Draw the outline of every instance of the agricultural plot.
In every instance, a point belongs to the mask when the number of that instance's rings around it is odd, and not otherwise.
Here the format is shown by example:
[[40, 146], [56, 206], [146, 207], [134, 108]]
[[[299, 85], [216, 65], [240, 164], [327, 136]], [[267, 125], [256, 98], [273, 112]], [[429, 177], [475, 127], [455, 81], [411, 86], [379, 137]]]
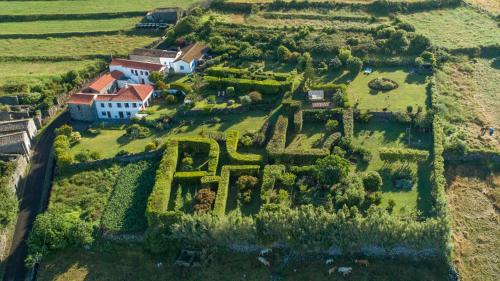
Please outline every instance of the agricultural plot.
[[435, 45], [451, 49], [462, 48], [466, 48], [497, 44], [500, 43], [500, 32], [495, 21], [485, 13], [481, 13], [470, 7], [461, 7], [454, 9], [438, 10], [419, 13], [401, 15], [402, 19], [414, 25], [418, 32], [428, 37]]

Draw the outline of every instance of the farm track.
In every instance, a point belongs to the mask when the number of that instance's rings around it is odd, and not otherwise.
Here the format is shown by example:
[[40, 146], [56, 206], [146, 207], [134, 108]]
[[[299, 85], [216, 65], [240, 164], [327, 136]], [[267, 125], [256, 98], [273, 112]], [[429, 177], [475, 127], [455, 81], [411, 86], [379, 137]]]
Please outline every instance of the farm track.
[[69, 113], [64, 113], [55, 119], [42, 133], [33, 151], [29, 173], [27, 177], [23, 193], [20, 200], [20, 207], [13, 240], [9, 256], [7, 260], [5, 273], [3, 281], [23, 281], [26, 273], [25, 262], [24, 262], [27, 255], [27, 247], [26, 240], [31, 229], [35, 218], [39, 211], [45, 206], [45, 202], [42, 202], [43, 191], [46, 174], [51, 175], [51, 173], [46, 173], [52, 144], [54, 137], [54, 130], [69, 121]]

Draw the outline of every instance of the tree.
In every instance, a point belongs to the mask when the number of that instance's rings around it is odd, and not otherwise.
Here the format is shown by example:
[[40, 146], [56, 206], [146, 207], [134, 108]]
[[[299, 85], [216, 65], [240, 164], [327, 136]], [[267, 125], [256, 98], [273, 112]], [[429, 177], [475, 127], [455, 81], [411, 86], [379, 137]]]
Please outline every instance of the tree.
[[237, 183], [236, 183], [239, 189], [240, 190], [244, 190], [251, 189], [257, 185], [258, 181], [258, 180], [256, 177], [248, 175], [243, 175], [238, 178]]
[[66, 124], [56, 129], [55, 130], [55, 135], [58, 136], [63, 135], [68, 137], [69, 138], [73, 132], [73, 128], [70, 126]]
[[295, 174], [291, 173], [285, 173], [280, 176], [281, 183], [286, 187], [291, 187], [295, 184], [296, 176]]
[[366, 190], [371, 192], [375, 192], [380, 190], [382, 186], [383, 182], [381, 177], [379, 173], [375, 171], [371, 171], [364, 175], [363, 180], [363, 184]]
[[361, 70], [363, 66], [363, 63], [361, 59], [353, 56], [349, 58], [346, 63], [349, 70], [354, 73], [359, 73]]
[[327, 132], [331, 133], [335, 132], [338, 128], [339, 126], [339, 122], [337, 120], [331, 119], [326, 122], [325, 128]]
[[386, 44], [387, 48], [391, 50], [399, 51], [403, 51], [407, 49], [409, 45], [410, 41], [407, 37], [407, 35], [406, 31], [402, 30], [398, 30], [391, 34], [391, 35], [387, 41]]
[[262, 101], [262, 97], [261, 93], [260, 93], [256, 91], [253, 91], [248, 94], [248, 95], [250, 98], [253, 104], [254, 103], [258, 103]]
[[347, 176], [350, 170], [350, 165], [349, 161], [337, 155], [330, 155], [322, 159], [318, 159], [316, 162], [315, 167], [317, 173], [318, 181], [323, 184], [327, 184], [330, 185], [338, 182]]
[[177, 37], [183, 35], [193, 32], [200, 28], [200, 22], [198, 17], [192, 15], [188, 15], [190, 16], [185, 17], [179, 21], [176, 25], [174, 29], [175, 34]]
[[216, 197], [215, 192], [214, 192], [208, 188], [203, 188], [198, 191], [198, 192], [195, 197], [196, 202], [197, 202], [194, 206], [195, 211], [199, 214], [208, 213], [211, 209]]
[[429, 39], [423, 35], [417, 34], [411, 39], [410, 44], [408, 49], [410, 53], [416, 54], [420, 53], [426, 50], [431, 47], [431, 43]]
[[288, 62], [290, 59], [292, 55], [292, 52], [286, 47], [282, 45], [280, 45], [277, 50], [277, 57], [279, 61], [284, 62]]
[[157, 84], [159, 82], [164, 82], [164, 77], [163, 73], [155, 71], [154, 71], [152, 72], [151, 72], [148, 78], [148, 80], [155, 84]]
[[342, 63], [338, 56], [336, 56], [329, 61], [329, 65], [330, 69], [335, 70], [337, 70], [341, 68], [343, 64]]
[[348, 59], [352, 56], [351, 54], [351, 50], [348, 48], [341, 48], [339, 51], [338, 57], [342, 63], [346, 63]]
[[243, 96], [240, 96], [239, 99], [241, 104], [244, 105], [248, 105], [252, 103], [252, 102], [251, 98], [247, 95]]

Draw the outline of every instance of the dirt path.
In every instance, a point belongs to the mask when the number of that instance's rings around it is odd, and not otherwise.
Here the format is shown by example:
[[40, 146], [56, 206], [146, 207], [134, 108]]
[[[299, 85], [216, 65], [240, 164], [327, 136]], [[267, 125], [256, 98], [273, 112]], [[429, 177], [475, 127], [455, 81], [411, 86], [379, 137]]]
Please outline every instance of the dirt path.
[[66, 112], [55, 119], [42, 133], [38, 142], [34, 148], [31, 160], [30, 170], [26, 180], [25, 188], [20, 203], [20, 210], [15, 228], [14, 236], [11, 248], [10, 254], [7, 260], [6, 269], [3, 281], [24, 281], [26, 270], [24, 263], [27, 253], [26, 239], [32, 227], [34, 220], [40, 209], [43, 192], [43, 184], [45, 180], [48, 161], [50, 152], [54, 137], [54, 129], [69, 121], [69, 116]]

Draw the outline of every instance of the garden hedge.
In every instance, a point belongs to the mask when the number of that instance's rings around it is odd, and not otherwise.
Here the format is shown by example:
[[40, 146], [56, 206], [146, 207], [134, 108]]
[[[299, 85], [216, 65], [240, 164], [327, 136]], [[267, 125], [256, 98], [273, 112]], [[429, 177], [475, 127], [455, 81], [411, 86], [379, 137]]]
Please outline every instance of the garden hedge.
[[176, 140], [179, 145], [184, 145], [195, 148], [204, 150], [207, 146], [209, 148], [208, 155], [208, 159], [209, 157], [208, 163], [207, 174], [211, 175], [215, 175], [217, 168], [219, 160], [220, 148], [218, 143], [214, 139], [198, 136], [177, 136], [172, 139]]
[[306, 109], [302, 110], [303, 112], [303, 120], [307, 122], [316, 122], [318, 121], [325, 122], [331, 119], [335, 119], [336, 120], [341, 121], [343, 112], [341, 108], [334, 108], [332, 109]]
[[342, 120], [344, 132], [344, 136], [347, 138], [352, 138], [354, 133], [354, 121], [353, 110], [352, 108], [348, 108], [343, 111]]
[[166, 148], [157, 170], [156, 172], [155, 183], [148, 199], [146, 210], [146, 217], [148, 221], [148, 225], [151, 226], [161, 223], [161, 218], [166, 214], [172, 186], [172, 182], [176, 167], [177, 167], [178, 153], [178, 142], [174, 140], [168, 140], [166, 144]]
[[333, 148], [341, 138], [342, 137], [341, 133], [337, 132], [335, 132], [327, 137], [323, 144], [323, 148], [329, 150], [330, 152]]
[[384, 147], [379, 149], [380, 159], [385, 162], [394, 162], [398, 161], [403, 162], [422, 162], [427, 160], [429, 156], [429, 152], [425, 150], [410, 149], [400, 148], [392, 148]]
[[262, 80], [262, 81], [246, 79], [236, 78], [223, 78], [211, 76], [205, 76], [204, 79], [212, 89], [225, 89], [230, 86], [234, 87], [237, 91], [241, 92], [246, 93], [253, 91], [257, 91], [263, 94], [277, 94], [281, 92], [291, 91], [291, 82], [282, 82], [274, 80]]
[[238, 145], [240, 136], [238, 131], [231, 130], [226, 133], [226, 146], [228, 155], [232, 164], [260, 164], [264, 158], [260, 155], [256, 154], [242, 154], [237, 152]]
[[293, 116], [294, 129], [295, 133], [299, 133], [302, 131], [303, 123], [303, 114], [301, 110], [300, 110], [296, 112], [295, 113]]
[[221, 174], [216, 197], [213, 210], [214, 214], [222, 216], [225, 214], [226, 207], [229, 190], [229, 185], [231, 173], [238, 175], [254, 175], [259, 172], [260, 166], [256, 165], [224, 165], [221, 170]]
[[210, 76], [219, 77], [229, 78], [230, 77], [235, 77], [239, 78], [243, 76], [250, 75], [251, 75], [251, 73], [248, 69], [236, 68], [224, 67], [218, 66], [214, 66], [205, 70], [205, 74]]
[[261, 197], [262, 203], [270, 203], [270, 198], [273, 187], [275, 186], [276, 180], [279, 177], [285, 172], [285, 166], [283, 165], [266, 165], [264, 168], [263, 173], [261, 189]]

